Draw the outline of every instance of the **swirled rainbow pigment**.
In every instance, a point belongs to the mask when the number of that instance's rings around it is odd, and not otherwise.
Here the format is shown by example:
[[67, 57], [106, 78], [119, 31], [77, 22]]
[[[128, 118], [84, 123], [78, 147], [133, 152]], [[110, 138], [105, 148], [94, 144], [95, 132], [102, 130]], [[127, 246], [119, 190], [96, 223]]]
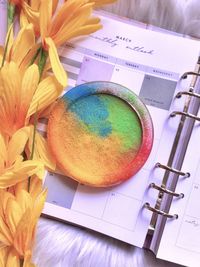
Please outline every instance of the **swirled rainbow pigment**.
[[107, 186], [117, 184], [129, 178], [137, 172], [142, 166], [146, 160], [150, 152], [153, 138], [152, 123], [149, 114], [144, 105], [138, 98], [138, 97], [126, 88], [116, 84], [107, 82], [94, 82], [78, 86], [72, 89], [64, 95], [55, 107], [50, 116], [48, 127], [48, 141], [53, 154], [57, 161], [58, 165], [64, 173], [82, 183], [94, 186]]

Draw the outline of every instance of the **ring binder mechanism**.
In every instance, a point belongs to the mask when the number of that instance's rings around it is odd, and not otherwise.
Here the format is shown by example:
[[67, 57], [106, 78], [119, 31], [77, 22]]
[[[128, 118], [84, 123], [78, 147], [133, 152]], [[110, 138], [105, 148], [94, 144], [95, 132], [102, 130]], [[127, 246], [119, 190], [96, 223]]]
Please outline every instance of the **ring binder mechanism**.
[[181, 176], [185, 176], [183, 177], [188, 178], [190, 177], [190, 173], [188, 172], [183, 172], [179, 170], [173, 168], [166, 165], [160, 164], [162, 163], [157, 162], [155, 166], [156, 167], [161, 168], [166, 170], [177, 174]]
[[190, 118], [195, 120], [200, 121], [200, 118], [192, 114], [185, 112], [179, 111], [175, 111], [171, 113], [170, 116], [171, 117], [175, 117], [177, 115], [182, 115]]
[[150, 186], [150, 187], [155, 189], [159, 191], [170, 195], [174, 197], [183, 198], [184, 196], [184, 194], [182, 193], [177, 193], [170, 190], [164, 187], [156, 185], [155, 183], [151, 183]]
[[194, 90], [194, 86], [191, 85], [189, 88], [189, 92], [193, 92]]
[[176, 96], [176, 98], [180, 98], [182, 95], [186, 95], [193, 96], [199, 98], [200, 98], [200, 94], [194, 93], [190, 91], [181, 91], [183, 92], [179, 92]]
[[173, 219], [178, 219], [178, 214], [173, 214], [175, 215], [170, 214], [156, 208], [150, 206], [150, 205], [147, 201], [144, 205], [144, 207], [153, 212], [154, 213], [156, 213], [165, 217]]
[[189, 72], [185, 72], [181, 77], [181, 79], [186, 79], [188, 75], [200, 76], [200, 73], [199, 72], [187, 71]]
[[[163, 231], [165, 224], [161, 217], [159, 219], [158, 215], [168, 218], [174, 219], [178, 219], [178, 214], [169, 214], [170, 206], [167, 201], [171, 202], [174, 196], [179, 199], [184, 198], [184, 193], [179, 193], [175, 192], [176, 185], [174, 186], [178, 181], [179, 175], [185, 178], [189, 178], [191, 174], [188, 172], [184, 172], [178, 168], [182, 165], [176, 164], [175, 168], [171, 167], [173, 164], [175, 157], [176, 151], [179, 146], [180, 142], [181, 134], [184, 133], [184, 128], [188, 128], [188, 124], [189, 126], [188, 135], [187, 134], [185, 142], [188, 144], [189, 140], [187, 137], [188, 136], [191, 136], [192, 131], [195, 120], [200, 121], [200, 117], [197, 116], [200, 105], [199, 103], [200, 95], [200, 89], [196, 90], [197, 82], [198, 77], [200, 77], [200, 58], [199, 56], [197, 65], [195, 71], [190, 71], [186, 72], [182, 75], [180, 79], [186, 79], [188, 75], [193, 75], [192, 80], [188, 89], [188, 90], [178, 92], [175, 98], [180, 98], [184, 95], [186, 95], [187, 99], [184, 104], [184, 107], [182, 111], [174, 111], [168, 116], [173, 117], [180, 115], [181, 117], [170, 154], [167, 165], [164, 165], [159, 162], [155, 163], [155, 167], [164, 169], [165, 173], [161, 185], [157, 185], [157, 184], [153, 182], [149, 184], [149, 187], [159, 191], [155, 205], [156, 206], [151, 206], [149, 202], [144, 203], [144, 207], [153, 213], [150, 224], [151, 227], [147, 235], [152, 242], [153, 238], [152, 229], [158, 233], [159, 231]], [[173, 177], [169, 187], [167, 186], [170, 173], [178, 175]], [[192, 110], [190, 114], [189, 109], [191, 101], [195, 102], [194, 108]], [[185, 120], [187, 117], [192, 119], [194, 121]], [[157, 225], [157, 220], [159, 221], [158, 226]], [[192, 97], [197, 98], [192, 100]], [[180, 150], [184, 153], [186, 151]], [[184, 155], [182, 159], [183, 162]]]

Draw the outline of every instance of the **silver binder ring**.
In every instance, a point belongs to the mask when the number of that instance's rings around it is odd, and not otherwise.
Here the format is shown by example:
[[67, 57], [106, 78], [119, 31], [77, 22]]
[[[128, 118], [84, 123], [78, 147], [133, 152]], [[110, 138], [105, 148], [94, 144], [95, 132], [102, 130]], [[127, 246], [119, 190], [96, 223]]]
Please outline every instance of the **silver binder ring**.
[[183, 172], [179, 170], [173, 168], [166, 165], [160, 164], [162, 163], [157, 162], [155, 166], [159, 168], [165, 169], [166, 170], [177, 174], [184, 177], [185, 178], [186, 178], [190, 177], [190, 173], [188, 172]]
[[181, 79], [186, 79], [188, 75], [200, 76], [200, 73], [191, 71], [187, 71], [189, 72], [185, 72], [181, 77]]
[[175, 117], [177, 115], [181, 115], [187, 117], [188, 117], [195, 120], [200, 121], [200, 118], [192, 114], [184, 112], [179, 111], [175, 111], [171, 113], [170, 116], [171, 117]]
[[177, 193], [170, 190], [161, 186], [156, 185], [155, 183], [151, 183], [150, 186], [150, 187], [155, 189], [159, 191], [170, 195], [174, 197], [176, 197], [183, 198], [184, 196], [184, 194], [182, 193]]
[[178, 214], [176, 214], [172, 215], [165, 212], [161, 210], [151, 207], [149, 203], [147, 201], [144, 205], [144, 207], [153, 212], [154, 213], [156, 213], [165, 217], [173, 219], [178, 219]]
[[178, 93], [177, 92], [176, 98], [179, 98], [183, 95], [187, 95], [195, 97], [200, 98], [200, 94], [194, 93], [190, 91], [183, 91]]

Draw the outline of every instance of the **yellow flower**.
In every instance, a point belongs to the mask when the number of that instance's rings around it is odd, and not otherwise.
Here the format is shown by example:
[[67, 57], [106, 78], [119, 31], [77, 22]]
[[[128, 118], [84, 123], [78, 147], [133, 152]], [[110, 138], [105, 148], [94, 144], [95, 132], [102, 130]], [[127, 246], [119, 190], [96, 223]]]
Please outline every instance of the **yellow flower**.
[[29, 152], [28, 154], [30, 155], [32, 150], [33, 142], [35, 143], [34, 148], [33, 160], [38, 160], [42, 162], [45, 166], [47, 169], [52, 170], [54, 171], [56, 167], [55, 159], [53, 157], [50, 152], [49, 147], [46, 140], [41, 134], [36, 131], [34, 141], [33, 138], [33, 132], [34, 130], [32, 126], [31, 128], [31, 132], [29, 137], [28, 144], [27, 152]]
[[40, 25], [40, 32], [43, 45], [44, 49], [49, 51], [49, 60], [50, 58], [51, 65], [53, 72], [60, 83], [65, 86], [67, 82], [66, 74], [60, 61], [58, 56], [56, 47], [61, 45], [71, 38], [81, 35], [85, 35], [95, 31], [101, 28], [98, 18], [91, 19], [90, 16], [92, 12], [94, 4], [84, 0], [69, 0], [62, 5], [53, 19], [52, 16], [52, 5], [51, 0], [44, 0], [41, 2], [39, 19]]
[[[21, 3], [20, 18], [20, 22], [21, 26], [24, 26], [30, 23], [32, 23], [34, 26], [35, 33], [38, 38], [40, 34], [39, 23], [39, 12], [41, 1], [42, 0], [33, 0], [31, 1], [23, 1], [22, 5]], [[53, 15], [57, 7], [58, 3], [59, 0], [51, 0], [52, 2], [52, 15]]]
[[[25, 70], [29, 65], [31, 60], [35, 54], [39, 46], [40, 45], [35, 43], [35, 36], [33, 26], [32, 24], [27, 24], [26, 26], [22, 27], [20, 31], [18, 33], [15, 39], [13, 37], [13, 30], [11, 26], [10, 29], [9, 29], [6, 40], [8, 40], [8, 48], [6, 54], [5, 62], [11, 62], [11, 61], [15, 62], [21, 71], [25, 71]], [[3, 47], [0, 47], [0, 66], [2, 65], [2, 61], [4, 52], [5, 51]]]
[[[20, 260], [19, 256], [15, 250], [15, 249], [8, 247], [2, 247], [4, 248], [0, 248], [0, 267], [20, 267]], [[26, 263], [24, 260], [22, 267], [36, 267], [35, 265], [31, 263], [26, 261]]]
[[0, 248], [0, 267], [8, 267], [6, 266], [19, 267], [20, 265], [20, 261], [19, 257], [14, 249], [7, 247], [2, 247], [4, 248]]
[[30, 133], [30, 127], [25, 127], [20, 129], [13, 135], [9, 141], [4, 137], [0, 134], [0, 149], [1, 147], [0, 154], [0, 188], [5, 188], [10, 187], [26, 179], [30, 176], [37, 174], [42, 180], [44, 173], [44, 168], [43, 164], [39, 161], [35, 160], [24, 160], [23, 156], [21, 155], [24, 151], [25, 146], [28, 140]]
[[[40, 4], [45, 0], [33, 0], [30, 2], [20, 0], [24, 3], [20, 5], [22, 6], [20, 21], [21, 19], [21, 25], [24, 25], [28, 23], [32, 23], [34, 25], [35, 31], [37, 36], [39, 36], [40, 31], [40, 27], [38, 22], [39, 18], [39, 16]], [[82, 4], [93, 3], [94, 5], [94, 7], [99, 7], [103, 5], [113, 3], [117, 1], [118, 0], [84, 0], [86, 1], [82, 1], [81, 0]], [[53, 16], [58, 6], [58, 0], [51, 0], [52, 10], [52, 14]], [[74, 2], [78, 7], [80, 0], [76, 1], [78, 0], [72, 1], [66, 0], [64, 1], [60, 1], [61, 6], [63, 3], [64, 2]]]
[[0, 132], [4, 133], [10, 136], [12, 136], [15, 131], [26, 125], [30, 123], [31, 116], [37, 112], [38, 114], [41, 112], [57, 99], [62, 92], [63, 88], [52, 75], [46, 78], [39, 83], [39, 74], [38, 67], [34, 64], [27, 68], [24, 74], [20, 73], [18, 66], [13, 62], [8, 63], [0, 71], [0, 122], [1, 120], [0, 128]]
[[115, 2], [118, 0], [89, 0], [89, 2], [94, 2], [95, 3], [95, 7], [99, 7], [106, 4], [110, 4]]
[[10, 192], [15, 195], [16, 193], [22, 190], [23, 190], [27, 191], [28, 187], [29, 186], [29, 192], [32, 198], [35, 199], [36, 199], [39, 194], [40, 194], [43, 183], [42, 180], [35, 175], [34, 175], [31, 177], [30, 186], [29, 185], [28, 186], [29, 182], [28, 179], [24, 180], [23, 181], [18, 183], [14, 186], [10, 188], [9, 187], [9, 192]]
[[90, 18], [95, 3], [93, 2], [89, 3], [89, 0], [69, 0], [62, 4], [57, 10], [56, 14], [52, 15], [55, 8], [55, 1], [49, 0], [41, 0], [40, 8], [39, 13], [33, 10], [25, 4], [26, 15], [28, 16], [28, 20], [32, 22], [35, 28], [40, 32], [43, 48], [43, 49], [48, 51], [51, 66], [55, 76], [60, 83], [65, 87], [67, 83], [67, 77], [62, 65], [61, 64], [58, 56], [56, 47], [61, 45], [71, 38], [82, 35], [86, 35], [91, 33], [101, 28], [100, 21], [98, 18]]
[[[49, 56], [52, 69], [57, 80], [65, 87], [67, 83], [67, 76], [59, 59], [56, 48], [63, 44], [68, 40], [75, 37], [82, 35], [87, 35], [100, 29], [101, 27], [99, 18], [91, 18], [93, 8], [101, 5], [111, 3], [116, 1], [114, 0], [68, 0], [63, 3], [57, 8], [58, 1], [56, 0], [41, 0], [31, 6], [24, 2], [23, 7], [23, 12], [21, 16], [22, 26], [29, 22], [33, 24], [37, 36], [41, 35], [42, 44], [44, 50], [48, 51]], [[56, 7], [58, 11], [54, 14]]]
[[[24, 267], [35, 266], [31, 264], [32, 251], [35, 236], [36, 226], [44, 205], [46, 197], [46, 191], [41, 191], [39, 195], [34, 199], [29, 193], [24, 190], [18, 190], [15, 195], [15, 196], [8, 192], [1, 190], [0, 195], [0, 240], [1, 244], [12, 252], [11, 259], [17, 263], [17, 255], [20, 259], [24, 259]], [[8, 260], [6, 251], [4, 250], [0, 259], [4, 259]], [[13, 267], [18, 265], [7, 265]]]
[[[1, 120], [0, 128], [0, 132], [11, 137], [16, 131], [22, 127], [34, 124], [33, 116], [36, 112], [39, 119], [43, 111], [59, 97], [63, 89], [63, 88], [53, 76], [48, 76], [39, 83], [39, 76], [38, 67], [34, 64], [27, 68], [23, 75], [19, 70], [16, 63], [12, 62], [5, 65], [0, 71], [0, 122]], [[38, 143], [40, 147], [36, 147], [37, 155], [39, 155], [38, 159], [42, 159], [45, 166], [51, 169], [55, 169], [55, 163], [49, 153], [48, 148], [44, 139], [36, 132], [36, 146]], [[33, 127], [30, 127], [29, 132], [29, 137], [31, 141], [33, 134]], [[31, 154], [31, 149], [29, 151]]]

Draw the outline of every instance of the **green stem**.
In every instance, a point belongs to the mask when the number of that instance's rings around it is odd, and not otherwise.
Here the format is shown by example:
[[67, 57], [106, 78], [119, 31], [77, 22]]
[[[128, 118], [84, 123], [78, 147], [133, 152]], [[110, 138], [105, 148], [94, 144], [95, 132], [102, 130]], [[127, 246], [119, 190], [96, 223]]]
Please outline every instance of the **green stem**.
[[41, 47], [39, 47], [36, 52], [36, 53], [31, 60], [30, 64], [28, 65], [30, 66], [34, 63], [40, 53]]
[[[37, 51], [33, 58], [32, 59], [30, 65], [33, 64], [37, 57], [39, 56], [38, 66], [39, 72], [39, 80], [41, 80], [45, 65], [46, 65], [47, 58], [48, 56], [48, 52], [41, 47], [37, 50]], [[37, 122], [37, 110], [36, 113], [34, 115], [34, 123], [33, 138], [32, 147], [31, 151], [30, 160], [32, 160], [34, 155], [35, 145], [36, 130]], [[29, 177], [28, 180], [28, 192], [30, 192], [31, 181], [31, 177]]]
[[41, 47], [40, 54], [38, 65], [40, 77], [40, 81], [42, 76], [44, 70], [44, 66], [45, 67], [48, 55], [48, 52], [42, 48]]
[[8, 3], [7, 10], [7, 30], [9, 30], [9, 29], [12, 24], [14, 20], [15, 12], [15, 5], [11, 3]]

